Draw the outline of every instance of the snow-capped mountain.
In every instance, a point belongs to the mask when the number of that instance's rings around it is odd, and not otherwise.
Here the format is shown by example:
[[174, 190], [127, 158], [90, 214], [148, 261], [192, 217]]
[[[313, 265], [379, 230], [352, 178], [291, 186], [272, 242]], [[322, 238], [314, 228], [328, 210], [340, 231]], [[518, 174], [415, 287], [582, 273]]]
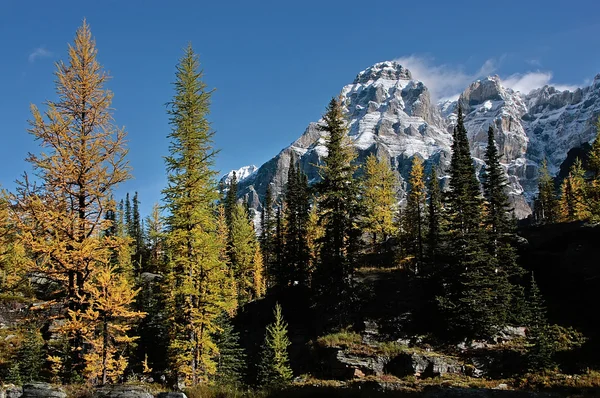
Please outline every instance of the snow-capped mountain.
[[[600, 74], [595, 78], [591, 86], [571, 92], [558, 90], [548, 86], [523, 95], [503, 86], [499, 77], [495, 76], [473, 82], [456, 100], [437, 104], [432, 103], [427, 86], [413, 78], [409, 70], [395, 62], [383, 62], [374, 65], [359, 73], [353, 82], [342, 89], [341, 93], [345, 106], [349, 123], [349, 133], [358, 151], [360, 160], [364, 160], [368, 154], [373, 153], [380, 158], [387, 157], [401, 179], [400, 196], [404, 194], [413, 156], [420, 156], [425, 162], [426, 168], [436, 167], [439, 175], [445, 176], [449, 163], [452, 138], [451, 132], [456, 120], [456, 110], [459, 102], [463, 108], [473, 156], [478, 165], [482, 165], [489, 124], [493, 125], [496, 132], [496, 140], [509, 178], [511, 199], [518, 217], [526, 217], [531, 211], [530, 205], [537, 189], [537, 170], [542, 159], [547, 158], [552, 171], [557, 171], [570, 149], [593, 140], [595, 136], [594, 123], [600, 113]], [[271, 183], [275, 194], [280, 195], [285, 185], [290, 161], [293, 156], [313, 183], [320, 179], [316, 166], [326, 154], [323, 136], [317, 122], [310, 124], [297, 140], [259, 168], [249, 166], [238, 171], [239, 193], [247, 197], [250, 205], [259, 210], [267, 187]]]
[[252, 176], [258, 169], [258, 167], [254, 165], [249, 165], [236, 170], [232, 170], [226, 174], [221, 177], [220, 182], [225, 186], [229, 185], [233, 177], [234, 172], [235, 173], [237, 181], [241, 182]]

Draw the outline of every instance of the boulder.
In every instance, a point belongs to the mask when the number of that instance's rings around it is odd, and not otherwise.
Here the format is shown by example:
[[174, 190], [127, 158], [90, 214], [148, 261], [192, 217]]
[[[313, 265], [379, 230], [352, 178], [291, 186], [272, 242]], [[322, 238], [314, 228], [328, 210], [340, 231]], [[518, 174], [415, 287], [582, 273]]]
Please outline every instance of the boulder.
[[453, 358], [435, 353], [419, 352], [407, 352], [400, 354], [386, 365], [385, 369], [387, 373], [400, 377], [410, 376], [412, 375], [423, 378], [441, 376], [447, 374], [464, 374], [465, 370], [464, 365], [457, 360]]
[[157, 398], [187, 398], [186, 394], [182, 392], [162, 392], [156, 395]]
[[67, 395], [63, 389], [52, 385], [47, 383], [37, 382], [32, 383], [24, 384], [22, 390], [23, 392], [21, 398], [66, 398]]
[[23, 392], [22, 387], [13, 385], [14, 384], [7, 384], [9, 385], [5, 385], [0, 388], [0, 398], [19, 398], [22, 396]]
[[94, 398], [154, 398], [146, 386], [138, 385], [128, 385], [125, 384], [121, 385], [117, 385], [107, 386], [97, 389], [94, 394]]

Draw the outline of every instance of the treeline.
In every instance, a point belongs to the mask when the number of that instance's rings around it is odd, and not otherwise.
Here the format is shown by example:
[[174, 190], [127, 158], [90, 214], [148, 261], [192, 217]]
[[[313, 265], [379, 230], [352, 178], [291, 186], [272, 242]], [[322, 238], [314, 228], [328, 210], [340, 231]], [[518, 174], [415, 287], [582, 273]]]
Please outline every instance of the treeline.
[[[539, 179], [538, 196], [534, 204], [534, 220], [539, 223], [549, 223], [583, 221], [589, 221], [596, 222], [600, 220], [600, 141], [598, 137], [593, 143], [585, 159], [576, 158], [570, 169], [568, 174], [559, 185], [557, 179], [553, 178], [548, 168], [547, 160], [543, 161]], [[596, 125], [600, 134], [600, 118]]]
[[[203, 383], [240, 384], [249, 363], [231, 321], [246, 303], [291, 289], [303, 289], [310, 294], [313, 309], [324, 332], [347, 327], [358, 301], [355, 270], [362, 265], [399, 266], [425, 287], [431, 330], [441, 342], [489, 338], [507, 325], [528, 325], [531, 369], [550, 367], [556, 331], [547, 324], [543, 302], [532, 275], [527, 275], [517, 262], [515, 224], [506, 193], [506, 181], [491, 126], [481, 184], [472, 160], [461, 108], [454, 131], [448, 189], [442, 190], [434, 167], [427, 172], [421, 159], [415, 155], [407, 185], [406, 206], [398, 206], [399, 178], [388, 162], [369, 155], [362, 171], [348, 133], [342, 98], [333, 98], [320, 124], [328, 150], [319, 167], [321, 181], [312, 187], [292, 155], [285, 189], [280, 199], [268, 187], [257, 232], [247, 202], [238, 200], [236, 175], [225, 187], [218, 185], [214, 164], [213, 133], [208, 120], [211, 92], [203, 81], [198, 58], [189, 45], [177, 65], [173, 97], [167, 109], [171, 127], [169, 153], [165, 160], [167, 181], [162, 200], [142, 222], [137, 193], [118, 202], [114, 198], [115, 187], [130, 178], [124, 130], [114, 125], [110, 109], [112, 93], [103, 87], [108, 77], [96, 60], [96, 48], [87, 24], [82, 25], [69, 49], [69, 64], [57, 63], [57, 102], [48, 101], [44, 113], [33, 106], [29, 131], [43, 148], [39, 155], [28, 155], [35, 176], [24, 174], [14, 193], [5, 193], [0, 205], [0, 292], [4, 303], [22, 311], [0, 337], [0, 368], [3, 380], [19, 381], [43, 378], [58, 382], [118, 383], [129, 379], [147, 380], [165, 375], [169, 382], [180, 387]], [[289, 382], [293, 378], [287, 355], [289, 340], [281, 306], [275, 305], [273, 322], [266, 330], [256, 385], [274, 386]]]

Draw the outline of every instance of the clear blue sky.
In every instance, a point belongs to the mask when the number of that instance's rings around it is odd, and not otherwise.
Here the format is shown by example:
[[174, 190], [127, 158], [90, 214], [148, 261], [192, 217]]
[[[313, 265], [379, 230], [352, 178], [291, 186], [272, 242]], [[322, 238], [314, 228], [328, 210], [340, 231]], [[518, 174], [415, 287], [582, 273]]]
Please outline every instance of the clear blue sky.
[[119, 193], [138, 190], [144, 213], [159, 196], [165, 184], [163, 156], [167, 153], [169, 128], [164, 104], [171, 99], [175, 64], [190, 40], [200, 57], [208, 86], [214, 89], [210, 118], [216, 131], [216, 146], [221, 149], [216, 167], [223, 172], [249, 164], [262, 164], [296, 139], [310, 122], [319, 118], [329, 100], [361, 70], [376, 62], [401, 58], [440, 98], [458, 93], [469, 81], [483, 74], [496, 73], [521, 89], [549, 82], [566, 85], [582, 85], [600, 72], [600, 1], [521, 0], [517, 1], [283, 1], [141, 1], [30, 1], [2, 0], [0, 8], [0, 184], [9, 190], [28, 165], [23, 161], [28, 151], [35, 151], [38, 145], [26, 131], [30, 102], [40, 106], [45, 99], [55, 99], [53, 77], [55, 60], [66, 60], [66, 50], [83, 18], [87, 18], [97, 42], [98, 58], [113, 77], [108, 87], [114, 91], [115, 122], [127, 128], [134, 179], [125, 184]]

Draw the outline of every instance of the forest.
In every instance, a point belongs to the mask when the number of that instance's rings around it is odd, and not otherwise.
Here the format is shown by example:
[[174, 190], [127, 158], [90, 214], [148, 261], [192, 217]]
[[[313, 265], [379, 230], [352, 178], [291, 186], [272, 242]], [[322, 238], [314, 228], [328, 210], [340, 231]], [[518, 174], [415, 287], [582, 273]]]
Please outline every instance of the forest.
[[[285, 191], [278, 197], [268, 187], [259, 216], [238, 193], [235, 173], [228, 183], [219, 183], [209, 115], [212, 90], [206, 86], [197, 54], [189, 44], [176, 64], [173, 91], [165, 112], [170, 124], [168, 155], [164, 160], [167, 183], [149, 215], [140, 214], [140, 197], [136, 191], [118, 199], [114, 191], [133, 176], [127, 160], [126, 132], [113, 119], [111, 104], [113, 93], [105, 87], [109, 77], [96, 59], [97, 51], [89, 26], [84, 21], [68, 50], [68, 61], [55, 64], [56, 98], [31, 108], [28, 133], [39, 145], [39, 153], [24, 154], [32, 172], [23, 174], [13, 192], [3, 191], [0, 200], [0, 378], [4, 388], [42, 381], [63, 387], [69, 396], [85, 396], [98, 387], [125, 384], [147, 386], [148, 391], [184, 391], [189, 397], [230, 396], [351, 396], [419, 396], [427, 387], [543, 391], [591, 395], [600, 393], [599, 329], [590, 326], [598, 301], [577, 304], [577, 309], [560, 307], [563, 292], [554, 289], [567, 281], [567, 275], [550, 276], [552, 256], [537, 256], [532, 246], [552, 235], [558, 242], [581, 237], [579, 255], [591, 282], [575, 280], [568, 288], [593, 299], [598, 276], [597, 244], [600, 231], [600, 139], [596, 139], [581, 157], [575, 158], [563, 179], [554, 178], [545, 162], [539, 175], [539, 192], [531, 219], [518, 221], [513, 215], [507, 192], [507, 179], [491, 125], [482, 171], [475, 168], [460, 106], [454, 130], [449, 178], [441, 178], [416, 155], [413, 160], [405, 198], [397, 197], [399, 178], [389, 161], [371, 155], [360, 164], [348, 130], [341, 97], [334, 97], [324, 111], [319, 127], [326, 138], [327, 154], [319, 165], [320, 181], [311, 185], [295, 158], [291, 158]], [[395, 384], [394, 392], [383, 388]]]

